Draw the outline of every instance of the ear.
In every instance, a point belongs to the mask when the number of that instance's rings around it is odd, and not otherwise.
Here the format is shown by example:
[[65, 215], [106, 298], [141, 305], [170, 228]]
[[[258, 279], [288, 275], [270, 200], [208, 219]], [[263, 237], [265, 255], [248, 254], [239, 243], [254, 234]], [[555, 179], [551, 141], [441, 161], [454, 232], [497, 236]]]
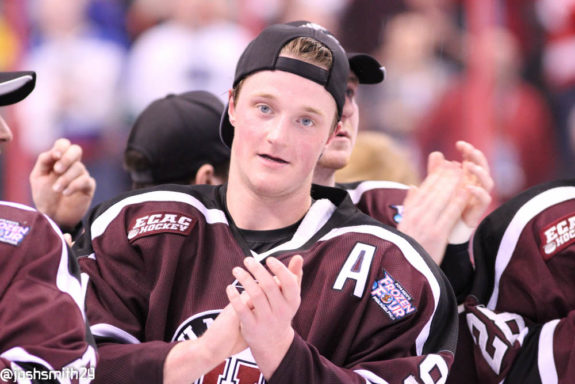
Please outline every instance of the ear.
[[216, 179], [215, 174], [214, 167], [210, 164], [203, 164], [198, 170], [196, 174], [195, 180], [195, 184], [202, 184], [215, 185], [219, 184]]
[[229, 90], [228, 93], [228, 113], [230, 124], [235, 127], [235, 100], [233, 96], [233, 90]]

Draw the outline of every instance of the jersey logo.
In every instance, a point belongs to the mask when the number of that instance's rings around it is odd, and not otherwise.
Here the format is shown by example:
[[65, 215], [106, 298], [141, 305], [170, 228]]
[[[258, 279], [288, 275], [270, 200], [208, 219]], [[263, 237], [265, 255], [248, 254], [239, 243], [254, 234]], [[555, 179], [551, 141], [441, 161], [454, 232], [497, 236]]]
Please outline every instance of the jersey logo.
[[559, 252], [575, 242], [575, 215], [568, 215], [554, 222], [541, 230], [540, 234], [541, 252], [542, 250], [544, 260], [548, 260]]
[[171, 233], [184, 235], [188, 235], [191, 231], [195, 223], [191, 217], [185, 216], [178, 213], [168, 213], [162, 212], [148, 215], [137, 218], [130, 223], [128, 234], [128, 240], [133, 241], [141, 237], [163, 233]]
[[398, 224], [401, 222], [403, 215], [404, 210], [404, 206], [402, 205], [390, 205], [390, 208], [396, 211], [396, 212], [393, 216], [393, 218], [394, 222]]
[[14, 221], [9, 220], [0, 218], [0, 242], [6, 243], [14, 246], [18, 246], [30, 231], [30, 226], [26, 226]]
[[[265, 384], [266, 382], [249, 349], [246, 349], [228, 358], [215, 368], [194, 382], [194, 384], [224, 384], [228, 383], [241, 384]], [[215, 320], [221, 310], [212, 310], [203, 312], [195, 315], [184, 321], [178, 328], [172, 337], [172, 341], [179, 341], [195, 339], [201, 336]]]
[[384, 269], [384, 278], [376, 281], [372, 284], [371, 296], [374, 300], [392, 320], [399, 320], [412, 313], [416, 310], [415, 306], [411, 303], [413, 299], [403, 287], [388, 273]]

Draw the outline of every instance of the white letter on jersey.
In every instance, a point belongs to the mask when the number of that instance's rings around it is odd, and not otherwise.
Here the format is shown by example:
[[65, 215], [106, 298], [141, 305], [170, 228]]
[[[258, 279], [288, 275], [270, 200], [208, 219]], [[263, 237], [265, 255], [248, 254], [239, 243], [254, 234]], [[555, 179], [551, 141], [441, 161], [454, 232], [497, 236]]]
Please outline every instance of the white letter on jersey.
[[338, 290], [342, 290], [347, 279], [356, 280], [354, 295], [359, 298], [361, 297], [364, 292], [371, 264], [376, 248], [370, 245], [362, 243], [357, 243], [351, 251], [336, 280], [333, 289]]

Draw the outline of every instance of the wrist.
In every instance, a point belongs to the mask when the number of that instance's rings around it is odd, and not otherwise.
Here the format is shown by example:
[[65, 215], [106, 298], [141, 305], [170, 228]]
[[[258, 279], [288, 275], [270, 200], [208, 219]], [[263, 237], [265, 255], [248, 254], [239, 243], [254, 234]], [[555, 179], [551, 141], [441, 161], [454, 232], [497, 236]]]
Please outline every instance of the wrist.
[[448, 243], [453, 245], [465, 243], [469, 241], [474, 230], [474, 228], [468, 226], [464, 221], [459, 219], [452, 229], [448, 237]]

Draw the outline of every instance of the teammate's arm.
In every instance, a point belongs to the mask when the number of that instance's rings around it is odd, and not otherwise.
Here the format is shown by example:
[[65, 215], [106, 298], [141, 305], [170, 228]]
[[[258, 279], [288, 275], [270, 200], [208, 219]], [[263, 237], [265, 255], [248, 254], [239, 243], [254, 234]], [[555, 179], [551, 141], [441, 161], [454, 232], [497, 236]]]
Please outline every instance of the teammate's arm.
[[528, 324], [522, 316], [512, 313], [492, 311], [474, 302], [472, 297], [466, 301], [466, 318], [469, 332], [473, 335], [475, 345], [474, 356], [478, 373], [488, 382], [499, 382], [504, 381], [511, 384], [530, 382], [544, 383], [551, 379], [554, 383], [565, 384], [571, 382], [575, 374], [575, 343], [573, 336], [575, 329], [575, 311], [570, 311], [565, 318], [552, 320], [541, 324]]
[[[72, 367], [79, 373], [95, 368], [96, 360], [95, 346], [87, 328], [82, 311], [83, 295], [76, 263], [60, 233], [46, 217], [28, 207], [24, 215], [14, 216], [6, 215], [6, 203], [0, 203], [0, 217], [22, 223], [30, 231], [16, 244], [0, 240], [0, 258], [5, 279], [0, 284], [1, 289], [0, 302], [0, 368], [20, 369], [24, 371], [35, 370], [30, 374], [39, 374], [52, 370], [62, 371], [67, 366]], [[7, 378], [4, 372], [1, 379]]]

